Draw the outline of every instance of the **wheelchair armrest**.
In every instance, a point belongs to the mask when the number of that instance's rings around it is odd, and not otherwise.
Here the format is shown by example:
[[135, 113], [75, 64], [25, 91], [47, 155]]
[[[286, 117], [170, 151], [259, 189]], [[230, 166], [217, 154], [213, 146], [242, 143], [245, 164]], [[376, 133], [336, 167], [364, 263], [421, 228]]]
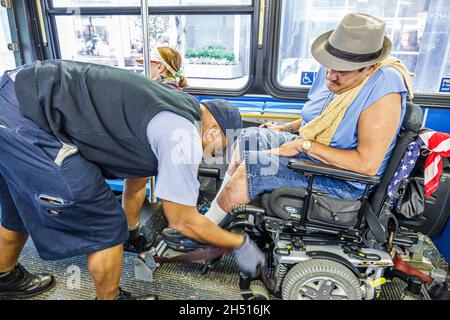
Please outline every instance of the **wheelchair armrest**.
[[213, 168], [200, 165], [199, 167], [198, 174], [199, 176], [220, 179], [220, 169], [216, 168]]
[[371, 185], [376, 185], [380, 184], [381, 179], [377, 176], [368, 176], [345, 170], [332, 166], [324, 164], [301, 160], [290, 160], [287, 167], [295, 171], [314, 175], [325, 176], [339, 179], [347, 181], [357, 182], [364, 183]]
[[199, 167], [198, 174], [200, 176], [214, 178], [218, 180], [220, 180], [224, 179], [224, 177], [228, 169], [228, 164], [225, 158], [221, 157], [216, 157], [212, 159], [207, 159], [210, 160], [215, 160], [210, 163], [207, 161], [202, 162]]

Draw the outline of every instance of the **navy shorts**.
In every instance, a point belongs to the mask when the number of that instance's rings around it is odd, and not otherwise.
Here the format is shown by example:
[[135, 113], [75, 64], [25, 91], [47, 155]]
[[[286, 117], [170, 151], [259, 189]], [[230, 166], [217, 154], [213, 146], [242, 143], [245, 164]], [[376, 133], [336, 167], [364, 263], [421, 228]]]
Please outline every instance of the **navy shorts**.
[[[288, 164], [291, 159], [299, 159], [318, 162], [302, 152], [297, 157], [281, 157], [261, 152], [267, 150], [276, 149], [284, 144], [297, 138], [297, 136], [286, 132], [280, 132], [262, 128], [249, 128], [242, 131], [239, 141], [240, 154], [241, 159], [245, 160], [248, 192], [249, 197], [252, 201], [261, 194], [284, 188], [289, 188], [306, 189], [308, 184], [308, 178], [304, 175], [288, 168]], [[315, 176], [312, 189], [336, 198], [351, 200], [358, 199], [362, 197], [364, 193], [365, 185], [361, 184], [355, 184], [341, 180], [319, 176]]]
[[48, 260], [57, 260], [90, 253], [113, 247], [122, 243], [128, 238], [128, 230], [125, 215], [120, 204], [105, 181], [98, 166], [88, 161], [80, 154], [75, 146], [61, 143], [56, 137], [43, 131], [33, 122], [23, 116], [19, 109], [13, 82], [5, 74], [0, 80], [0, 191], [1, 223], [4, 228], [12, 231], [29, 233], [41, 258]]

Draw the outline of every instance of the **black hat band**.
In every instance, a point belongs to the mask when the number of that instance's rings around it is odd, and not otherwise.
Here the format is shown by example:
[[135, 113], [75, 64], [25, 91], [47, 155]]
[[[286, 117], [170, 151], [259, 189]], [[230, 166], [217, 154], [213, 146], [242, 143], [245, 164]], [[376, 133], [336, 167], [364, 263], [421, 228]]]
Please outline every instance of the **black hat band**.
[[363, 63], [378, 59], [382, 54], [383, 52], [383, 48], [378, 51], [373, 53], [365, 54], [356, 54], [340, 50], [334, 47], [328, 42], [325, 46], [325, 50], [330, 54], [340, 59], [351, 62]]

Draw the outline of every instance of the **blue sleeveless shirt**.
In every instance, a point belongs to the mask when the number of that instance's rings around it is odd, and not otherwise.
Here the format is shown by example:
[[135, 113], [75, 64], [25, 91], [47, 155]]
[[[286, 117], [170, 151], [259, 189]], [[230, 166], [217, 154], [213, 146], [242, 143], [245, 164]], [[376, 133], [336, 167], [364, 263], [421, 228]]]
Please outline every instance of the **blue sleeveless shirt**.
[[[341, 123], [338, 127], [331, 141], [330, 146], [336, 148], [346, 150], [351, 150], [356, 149], [358, 141], [358, 121], [360, 116], [363, 111], [385, 96], [392, 93], [399, 93], [402, 97], [401, 119], [398, 126], [397, 133], [376, 175], [381, 176], [386, 168], [397, 139], [405, 113], [408, 92], [402, 76], [398, 71], [390, 67], [385, 67], [378, 70], [369, 80], [360, 93], [348, 109]], [[320, 69], [308, 95], [309, 100], [305, 105], [301, 113], [304, 120], [302, 126], [308, 123], [323, 113], [335, 96], [328, 88], [326, 84], [326, 70], [322, 67]], [[358, 189], [365, 189], [364, 184], [348, 182]], [[311, 160], [319, 162], [316, 158]], [[376, 135], [375, 130], [372, 134]]]

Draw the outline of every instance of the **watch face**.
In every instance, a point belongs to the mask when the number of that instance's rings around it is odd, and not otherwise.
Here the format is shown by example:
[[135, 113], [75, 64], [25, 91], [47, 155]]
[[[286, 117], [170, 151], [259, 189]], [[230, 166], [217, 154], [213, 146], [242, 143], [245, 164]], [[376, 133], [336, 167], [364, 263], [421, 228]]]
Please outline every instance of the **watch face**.
[[310, 147], [311, 149], [312, 143], [309, 141], [304, 141], [303, 143], [303, 147], [304, 151], [309, 151]]

